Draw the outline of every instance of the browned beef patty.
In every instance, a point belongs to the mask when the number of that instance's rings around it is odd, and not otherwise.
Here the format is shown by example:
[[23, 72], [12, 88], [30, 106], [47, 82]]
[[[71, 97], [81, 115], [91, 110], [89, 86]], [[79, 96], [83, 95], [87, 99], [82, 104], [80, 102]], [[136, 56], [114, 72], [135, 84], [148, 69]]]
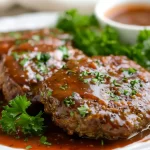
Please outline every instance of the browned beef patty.
[[[35, 44], [37, 43], [32, 44], [27, 42], [15, 47], [9, 51], [7, 56], [5, 56], [3, 60], [2, 65], [0, 72], [0, 86], [4, 95], [5, 99], [9, 101], [9, 100], [13, 99], [16, 95], [21, 95], [25, 94], [30, 97], [32, 98], [33, 94], [33, 89], [36, 89], [33, 87], [38, 87], [38, 83], [42, 82], [48, 78], [55, 72], [59, 69], [63, 67], [68, 60], [73, 59], [79, 59], [86, 56], [82, 53], [82, 52], [76, 49], [74, 49], [70, 46], [59, 46], [64, 44], [60, 44], [53, 42], [52, 41], [51, 45], [47, 44]], [[61, 42], [61, 39], [57, 41]]]
[[70, 134], [76, 133], [80, 136], [86, 136], [90, 138], [99, 138], [101, 137], [114, 140], [120, 138], [127, 138], [139, 132], [148, 126], [150, 121], [150, 73], [138, 65], [134, 62], [130, 60], [125, 57], [117, 56], [110, 56], [106, 57], [96, 57], [91, 59], [87, 58], [84, 58], [80, 60], [71, 60], [67, 62], [66, 67], [61, 69], [55, 73], [49, 78], [42, 83], [41, 87], [39, 87], [41, 93], [51, 90], [53, 95], [46, 97], [41, 94], [41, 102], [44, 104], [45, 112], [52, 115], [53, 120], [57, 125], [65, 130]]
[[19, 45], [23, 43], [28, 43], [33, 45], [34, 44], [44, 44], [56, 46], [59, 46], [65, 43], [71, 44], [71, 36], [68, 34], [62, 32], [56, 29], [52, 29], [44, 28], [46, 29], [23, 31], [13, 32], [5, 33], [1, 33], [0, 36], [0, 56], [4, 54], [7, 54], [9, 49], [13, 46]]

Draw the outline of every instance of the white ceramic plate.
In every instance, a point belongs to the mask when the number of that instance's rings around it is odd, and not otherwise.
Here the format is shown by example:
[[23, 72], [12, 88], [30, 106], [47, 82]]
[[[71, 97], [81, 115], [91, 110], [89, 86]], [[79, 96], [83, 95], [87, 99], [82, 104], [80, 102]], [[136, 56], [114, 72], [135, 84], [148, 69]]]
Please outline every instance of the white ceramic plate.
[[[19, 30], [36, 29], [46, 27], [54, 27], [56, 23], [59, 16], [60, 15], [56, 12], [51, 13], [49, 12], [46, 12], [42, 13], [26, 14], [12, 17], [8, 17], [0, 18], [0, 32], [16, 31]], [[123, 148], [119, 148], [115, 150], [150, 150], [150, 140], [146, 142], [140, 142], [140, 141], [133, 144], [131, 144]], [[0, 150], [24, 150], [22, 149], [15, 149], [0, 145]], [[145, 136], [145, 140], [150, 138], [146, 137]]]

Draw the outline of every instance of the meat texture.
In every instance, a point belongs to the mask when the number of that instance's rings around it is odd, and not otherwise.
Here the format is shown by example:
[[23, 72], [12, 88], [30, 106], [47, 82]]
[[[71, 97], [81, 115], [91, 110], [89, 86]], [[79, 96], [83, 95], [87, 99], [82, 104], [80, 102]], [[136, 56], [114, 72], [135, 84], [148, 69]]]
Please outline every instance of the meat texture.
[[[95, 57], [91, 59], [87, 58], [84, 58], [80, 60], [71, 60], [67, 62], [66, 66], [55, 73], [49, 78], [44, 81], [39, 87], [40, 92], [45, 94], [41, 95], [41, 101], [44, 105], [44, 109], [46, 113], [51, 114], [54, 122], [60, 127], [67, 131], [70, 135], [76, 133], [80, 136], [84, 137], [95, 138], [96, 139], [101, 137], [113, 140], [120, 138], [127, 138], [141, 131], [149, 125], [150, 119], [150, 73], [145, 70], [138, 65], [134, 62], [122, 56], [110, 56], [106, 57]], [[47, 91], [51, 91], [51, 95], [47, 96]]]
[[30, 99], [34, 96], [33, 93], [34, 87], [38, 87], [38, 83], [42, 82], [48, 78], [55, 72], [59, 69], [62, 68], [69, 59], [79, 59], [86, 56], [82, 53], [82, 52], [76, 49], [74, 49], [66, 44], [62, 43], [61, 44], [62, 40], [56, 39], [60, 42], [54, 42], [50, 44], [35, 44], [37, 43], [32, 44], [27, 42], [13, 48], [12, 48], [4, 58], [0, 68], [0, 86], [4, 95], [5, 99], [8, 101], [12, 99], [18, 95], [22, 95], [26, 94]]
[[70, 44], [71, 42], [71, 36], [68, 34], [62, 32], [57, 29], [52, 29], [44, 28], [46, 29], [23, 31], [16, 32], [2, 33], [0, 35], [0, 56], [4, 55], [2, 54], [7, 54], [9, 49], [14, 46], [19, 45], [23, 43], [28, 43], [32, 45], [35, 44], [44, 44], [56, 46], [63, 44], [61, 43], [66, 43]]

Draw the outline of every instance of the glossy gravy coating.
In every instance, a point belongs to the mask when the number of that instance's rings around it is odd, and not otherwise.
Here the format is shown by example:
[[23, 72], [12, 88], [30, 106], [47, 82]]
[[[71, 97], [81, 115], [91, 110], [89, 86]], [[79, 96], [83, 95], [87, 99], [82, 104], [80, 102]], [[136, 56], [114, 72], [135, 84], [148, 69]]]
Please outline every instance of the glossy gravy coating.
[[139, 134], [135, 137], [128, 140], [119, 140], [113, 141], [105, 140], [97, 139], [99, 140], [86, 139], [80, 138], [76, 136], [70, 136], [68, 135], [62, 130], [56, 126], [51, 122], [49, 128], [49, 129], [45, 135], [46, 136], [47, 136], [49, 142], [53, 143], [52, 144], [51, 146], [47, 146], [40, 144], [40, 137], [31, 137], [26, 141], [25, 139], [27, 138], [16, 138], [12, 136], [7, 135], [1, 131], [0, 132], [0, 144], [13, 148], [21, 148], [25, 149], [26, 147], [30, 145], [32, 148], [29, 150], [46, 150], [44, 149], [51, 150], [95, 150], [111, 150], [117, 148], [122, 148], [130, 144], [135, 144], [135, 145], [140, 142], [142, 143], [147, 141], [150, 140], [150, 131], [145, 131]]
[[107, 12], [106, 12], [105, 16], [114, 21], [125, 24], [134, 25], [145, 26], [149, 26], [150, 24], [150, 5], [142, 4], [126, 4], [122, 5], [116, 6], [111, 9]]
[[[48, 146], [41, 145], [39, 141], [40, 137], [31, 137], [26, 141], [25, 142], [25, 137], [18, 138], [12, 137], [14, 136], [9, 136], [4, 133], [0, 130], [0, 144], [5, 145], [10, 147], [19, 148], [24, 148], [24, 150], [27, 146], [31, 145], [31, 150], [43, 150], [47, 149], [54, 150], [84, 150], [97, 150], [101, 149], [105, 150], [109, 150], [126, 146], [127, 145], [139, 142], [143, 142], [149, 140], [150, 140], [149, 131], [146, 131], [141, 133], [135, 137], [131, 139], [127, 140], [119, 140], [115, 141], [103, 140], [100, 139], [96, 140], [79, 138], [78, 136], [70, 136], [68, 135], [61, 129], [56, 126], [51, 122], [49, 123], [49, 128], [45, 135], [46, 136], [48, 137], [48, 141], [52, 143], [52, 146]], [[2, 101], [3, 98], [4, 97], [0, 97]], [[10, 61], [9, 64], [10, 66]]]
[[[76, 135], [72, 136], [67, 135], [64, 131], [55, 125], [54, 124], [54, 123], [50, 121], [48, 131], [46, 131], [45, 136], [47, 136], [49, 142], [53, 143], [52, 144], [51, 146], [47, 146], [40, 144], [40, 137], [29, 137], [27, 141], [26, 137], [22, 137], [18, 138], [16, 135], [15, 137], [7, 135], [7, 134], [2, 132], [0, 128], [0, 144], [13, 148], [21, 148], [25, 149], [26, 147], [30, 145], [32, 148], [29, 150], [46, 150], [44, 149], [51, 150], [96, 150], [111, 150], [117, 148], [122, 148], [130, 144], [137, 144], [137, 142], [141, 142], [142, 143], [147, 141], [150, 140], [150, 131], [145, 131], [130, 139], [126, 140], [120, 140], [112, 141], [99, 139], [97, 140], [88, 139], [84, 138], [80, 138], [77, 136]], [[3, 99], [4, 99], [1, 93], [0, 94], [0, 98]], [[2, 107], [1, 106], [0, 109], [0, 113], [2, 109]]]

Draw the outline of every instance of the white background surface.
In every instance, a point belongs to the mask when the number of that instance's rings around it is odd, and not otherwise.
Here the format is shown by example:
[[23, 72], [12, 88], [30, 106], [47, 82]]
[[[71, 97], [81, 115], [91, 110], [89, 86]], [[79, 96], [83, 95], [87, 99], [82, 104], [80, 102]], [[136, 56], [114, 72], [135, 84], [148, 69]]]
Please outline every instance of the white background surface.
[[[37, 11], [62, 11], [73, 8], [76, 8], [82, 12], [87, 13], [92, 12], [98, 0], [0, 0], [0, 15], [4, 15], [6, 16], [7, 14], [10, 15], [14, 13], [14, 11], [16, 15], [18, 10], [18, 15], [21, 11], [21, 9], [17, 10], [20, 5], [22, 8], [22, 10], [24, 11], [28, 11], [32, 10]], [[17, 5], [13, 10], [10, 8], [14, 6]], [[27, 8], [25, 9], [23, 9], [23, 8]]]

